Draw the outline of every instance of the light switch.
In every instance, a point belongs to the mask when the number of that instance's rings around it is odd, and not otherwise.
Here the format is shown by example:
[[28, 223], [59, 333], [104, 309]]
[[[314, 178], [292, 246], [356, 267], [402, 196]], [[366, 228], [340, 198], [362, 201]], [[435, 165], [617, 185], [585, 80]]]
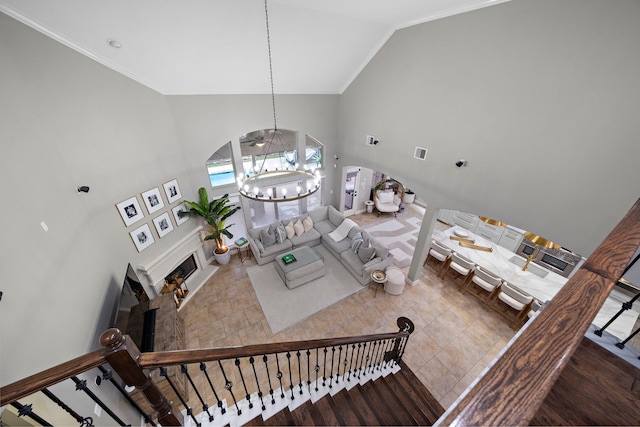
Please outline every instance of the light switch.
[[40, 224], [43, 229], [45, 232], [49, 229], [47, 225], [43, 220]]

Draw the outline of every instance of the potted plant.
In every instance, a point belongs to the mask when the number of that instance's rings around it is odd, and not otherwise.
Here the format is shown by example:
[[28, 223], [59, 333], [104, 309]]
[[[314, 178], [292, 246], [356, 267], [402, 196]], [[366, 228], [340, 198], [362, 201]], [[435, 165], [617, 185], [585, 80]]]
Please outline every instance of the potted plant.
[[202, 187], [198, 190], [199, 198], [199, 202], [184, 201], [191, 209], [187, 211], [180, 212], [179, 216], [190, 216], [203, 218], [210, 228], [210, 234], [205, 236], [204, 240], [214, 240], [215, 244], [214, 255], [218, 264], [227, 264], [230, 260], [231, 253], [225, 243], [225, 236], [231, 239], [233, 236], [228, 229], [234, 224], [226, 225], [226, 219], [242, 208], [241, 207], [230, 204], [228, 194], [209, 202], [208, 195], [206, 188]]
[[415, 194], [413, 191], [408, 188], [406, 188], [404, 194], [404, 199], [405, 203], [410, 204], [408, 203], [413, 203], [415, 199]]

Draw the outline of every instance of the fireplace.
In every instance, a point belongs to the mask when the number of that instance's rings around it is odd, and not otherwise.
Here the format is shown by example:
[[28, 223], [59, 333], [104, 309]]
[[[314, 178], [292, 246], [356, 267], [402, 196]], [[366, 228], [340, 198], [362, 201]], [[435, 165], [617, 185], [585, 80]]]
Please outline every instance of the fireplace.
[[188, 258], [184, 260], [181, 264], [165, 277], [165, 281], [170, 282], [172, 281], [173, 277], [177, 276], [177, 277], [185, 280], [189, 278], [197, 269], [197, 264], [195, 258], [192, 253]]
[[155, 292], [155, 296], [160, 295], [166, 279], [171, 277], [176, 272], [180, 272], [185, 275], [185, 283], [190, 292], [182, 303], [180, 308], [184, 307], [187, 302], [208, 279], [214, 274], [218, 267], [210, 264], [205, 255], [201, 233], [202, 227], [200, 226], [191, 231], [179, 241], [167, 250], [155, 258], [141, 263], [137, 266], [137, 270], [143, 273], [143, 277], [147, 279], [146, 285]]

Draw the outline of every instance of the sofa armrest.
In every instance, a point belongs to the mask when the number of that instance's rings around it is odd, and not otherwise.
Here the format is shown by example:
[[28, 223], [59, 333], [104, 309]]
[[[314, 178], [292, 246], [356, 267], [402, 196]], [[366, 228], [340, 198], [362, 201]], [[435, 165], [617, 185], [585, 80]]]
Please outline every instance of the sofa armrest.
[[377, 270], [384, 270], [391, 265], [392, 259], [393, 261], [393, 256], [390, 254], [384, 259], [377, 257], [366, 263], [363, 267], [363, 271], [364, 275], [369, 275], [372, 271]]

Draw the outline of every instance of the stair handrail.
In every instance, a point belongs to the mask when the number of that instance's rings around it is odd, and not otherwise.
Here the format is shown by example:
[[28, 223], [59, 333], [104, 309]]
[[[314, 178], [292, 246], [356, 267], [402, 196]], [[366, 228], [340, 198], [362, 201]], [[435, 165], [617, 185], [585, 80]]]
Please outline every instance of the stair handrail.
[[216, 348], [181, 350], [141, 353], [139, 361], [139, 365], [144, 368], [154, 368], [170, 366], [174, 365], [233, 359], [267, 354], [280, 353], [334, 346], [397, 338], [408, 337], [411, 332], [405, 331], [397, 332], [322, 339], [281, 342], [275, 343]]
[[403, 350], [400, 346], [401, 338], [407, 338], [414, 330], [414, 324], [406, 317], [397, 318], [398, 332], [309, 340], [283, 342], [232, 347], [141, 353], [131, 338], [114, 327], [106, 331], [99, 337], [103, 348], [75, 358], [0, 388], [0, 406], [4, 406], [58, 383], [108, 363], [127, 385], [132, 385], [141, 390], [157, 414], [160, 425], [182, 425], [182, 415], [173, 410], [172, 405], [153, 383], [144, 369], [201, 362], [225, 360], [273, 353], [290, 352], [315, 348], [362, 343], [372, 341], [397, 339], [395, 345], [387, 357], [399, 360]]
[[458, 426], [483, 425], [528, 425], [580, 343], [589, 327], [612, 289], [625, 270], [640, 244], [640, 198], [575, 274], [537, 316], [518, 332], [506, 350], [473, 386], [451, 407], [438, 420], [437, 425], [454, 425]]
[[9, 384], [0, 388], [0, 406], [4, 406], [41, 390], [52, 386], [63, 381], [106, 363], [105, 354], [105, 349], [99, 349], [89, 353], [75, 358], [25, 378]]

